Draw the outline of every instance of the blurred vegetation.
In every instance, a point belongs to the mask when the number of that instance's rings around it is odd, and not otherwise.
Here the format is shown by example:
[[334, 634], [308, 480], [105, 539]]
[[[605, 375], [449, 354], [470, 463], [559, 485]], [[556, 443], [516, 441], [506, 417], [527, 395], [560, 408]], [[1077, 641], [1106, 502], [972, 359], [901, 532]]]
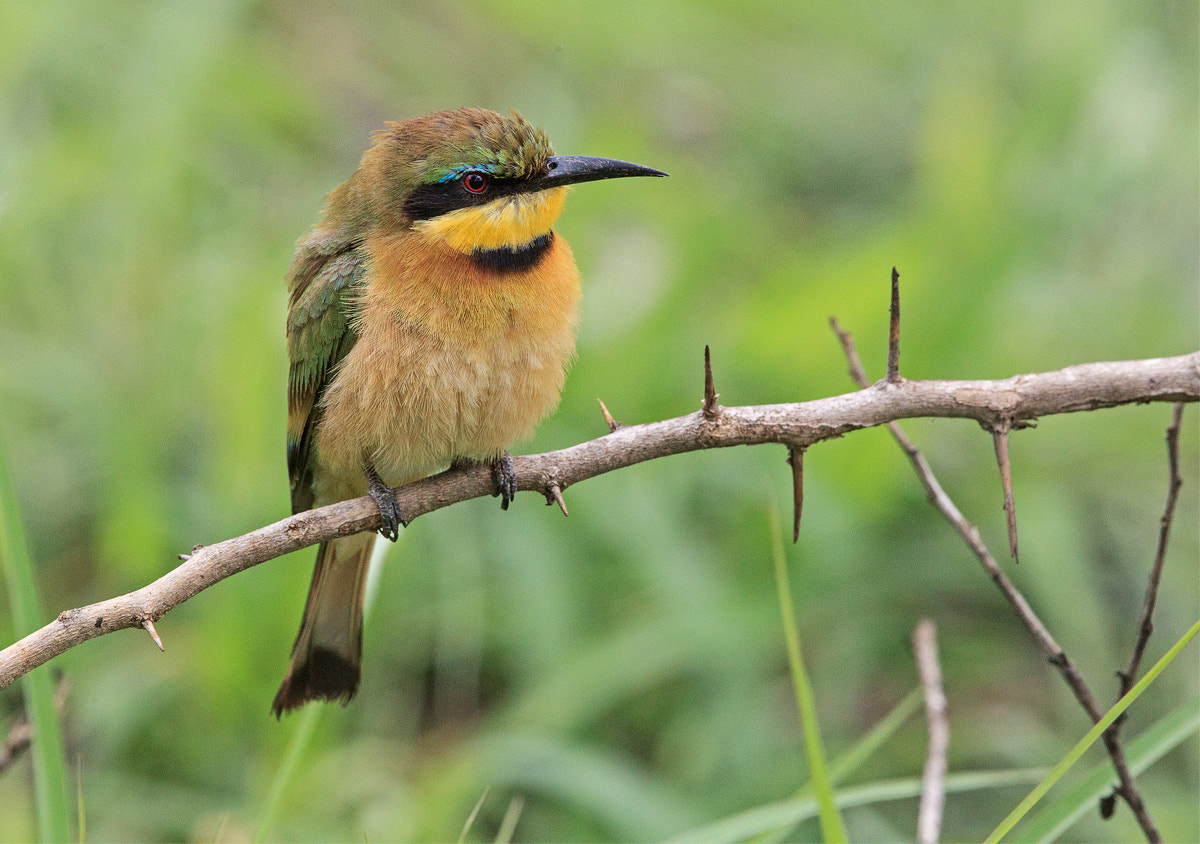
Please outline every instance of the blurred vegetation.
[[[1183, 354], [1198, 346], [1198, 11], [1194, 2], [985, 3], [577, 2], [161, 3], [4, 3], [0, 23], [0, 419], [48, 614], [143, 586], [194, 544], [228, 538], [286, 515], [284, 277], [294, 241], [315, 222], [324, 194], [348, 176], [381, 122], [462, 104], [521, 110], [566, 152], [620, 157], [669, 170], [673, 178], [580, 186], [560, 223], [586, 278], [579, 352], [558, 412], [521, 451], [556, 449], [603, 433], [598, 396], [627, 424], [689, 413], [700, 403], [702, 346], [710, 342], [723, 403], [792, 402], [851, 390], [829, 314], [854, 333], [873, 378], [883, 374], [889, 268], [903, 275], [902, 371], [910, 377], [996, 378], [1083, 362]], [[468, 838], [491, 840], [513, 795], [525, 798], [515, 835], [522, 840], [653, 840], [792, 794], [808, 778], [773, 580], [767, 502], [786, 508], [791, 485], [781, 448], [691, 454], [613, 473], [568, 490], [569, 520], [528, 494], [507, 514], [487, 499], [421, 518], [392, 550], [366, 632], [364, 685], [350, 708], [327, 708], [268, 837], [283, 840], [454, 840], [486, 785], [492, 787]], [[922, 615], [937, 621], [951, 716], [951, 771], [1053, 765], [1088, 727], [1085, 716], [968, 552], [933, 511], [887, 432], [867, 430], [808, 453], [805, 525], [787, 560], [826, 750], [840, 753], [916, 685], [908, 635]], [[165, 656], [139, 631], [99, 638], [55, 660], [72, 684], [65, 729], [93, 840], [242, 840], [254, 829], [297, 719], [276, 723], [267, 712], [301, 615], [312, 550], [240, 574], [181, 607], [159, 624]], [[1050, 418], [1012, 438], [1022, 558], [1014, 577], [1107, 706], [1132, 644], [1166, 488], [1164, 404]], [[969, 422], [913, 422], [906, 427], [997, 553], [1006, 546], [991, 439]], [[1184, 416], [1185, 482], [1147, 665], [1197, 617], [1197, 411]], [[1167, 838], [1195, 841], [1198, 764], [1194, 741], [1138, 779]], [[952, 795], [945, 839], [982, 838], [1025, 792]], [[917, 806], [914, 799], [846, 811], [852, 840], [911, 838]], [[926, 739], [919, 718], [900, 731], [855, 779], [919, 775]], [[35, 835], [28, 763], [0, 779], [0, 842]], [[1128, 738], [1198, 693], [1195, 671], [1172, 670], [1131, 710]], [[1104, 823], [1091, 811], [1066, 840], [1138, 839], [1128, 812]], [[0, 692], [0, 725], [10, 723], [22, 703], [17, 687]]]

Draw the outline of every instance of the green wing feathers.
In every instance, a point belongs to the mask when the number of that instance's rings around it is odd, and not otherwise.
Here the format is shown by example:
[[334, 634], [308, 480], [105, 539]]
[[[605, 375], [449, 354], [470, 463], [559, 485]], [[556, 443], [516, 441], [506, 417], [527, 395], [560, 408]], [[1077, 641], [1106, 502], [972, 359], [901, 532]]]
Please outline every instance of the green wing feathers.
[[313, 439], [320, 414], [320, 398], [337, 365], [353, 346], [357, 336], [351, 315], [354, 305], [356, 287], [362, 283], [365, 275], [363, 256], [356, 243], [318, 229], [299, 242], [288, 279], [290, 296], [287, 329], [289, 363], [287, 453], [293, 513], [313, 507]]

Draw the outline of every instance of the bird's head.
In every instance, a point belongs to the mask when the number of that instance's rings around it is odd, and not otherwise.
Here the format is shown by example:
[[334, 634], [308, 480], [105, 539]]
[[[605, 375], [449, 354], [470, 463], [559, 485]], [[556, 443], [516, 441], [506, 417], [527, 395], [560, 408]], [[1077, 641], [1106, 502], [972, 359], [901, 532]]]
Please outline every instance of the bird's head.
[[549, 232], [562, 211], [568, 184], [629, 176], [666, 176], [662, 171], [617, 160], [576, 156], [555, 156], [547, 136], [514, 111], [509, 118], [480, 108], [459, 108], [401, 122], [388, 123], [375, 137], [375, 145], [364, 155], [362, 170], [367, 198], [380, 224], [399, 230], [411, 229], [464, 253], [502, 248], [518, 249]]

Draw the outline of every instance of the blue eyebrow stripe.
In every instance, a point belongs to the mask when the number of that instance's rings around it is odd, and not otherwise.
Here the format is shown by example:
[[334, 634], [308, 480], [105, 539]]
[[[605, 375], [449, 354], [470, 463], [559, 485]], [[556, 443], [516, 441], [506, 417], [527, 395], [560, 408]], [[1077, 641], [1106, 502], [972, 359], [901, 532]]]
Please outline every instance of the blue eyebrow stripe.
[[464, 165], [448, 169], [445, 175], [438, 179], [438, 183], [444, 183], [456, 180], [471, 172], [477, 172], [492, 175], [494, 171], [493, 167], [478, 165]]

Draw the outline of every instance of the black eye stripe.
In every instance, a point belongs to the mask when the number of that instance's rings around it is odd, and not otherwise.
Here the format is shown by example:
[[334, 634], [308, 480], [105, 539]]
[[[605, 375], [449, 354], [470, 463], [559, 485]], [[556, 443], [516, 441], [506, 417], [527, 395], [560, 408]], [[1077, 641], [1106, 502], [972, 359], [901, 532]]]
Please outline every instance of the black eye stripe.
[[434, 218], [458, 209], [482, 205], [504, 196], [528, 191], [530, 179], [506, 179], [484, 177], [488, 179], [485, 189], [478, 193], [471, 192], [465, 187], [462, 178], [447, 182], [421, 185], [411, 191], [404, 201], [403, 211], [413, 222]]

